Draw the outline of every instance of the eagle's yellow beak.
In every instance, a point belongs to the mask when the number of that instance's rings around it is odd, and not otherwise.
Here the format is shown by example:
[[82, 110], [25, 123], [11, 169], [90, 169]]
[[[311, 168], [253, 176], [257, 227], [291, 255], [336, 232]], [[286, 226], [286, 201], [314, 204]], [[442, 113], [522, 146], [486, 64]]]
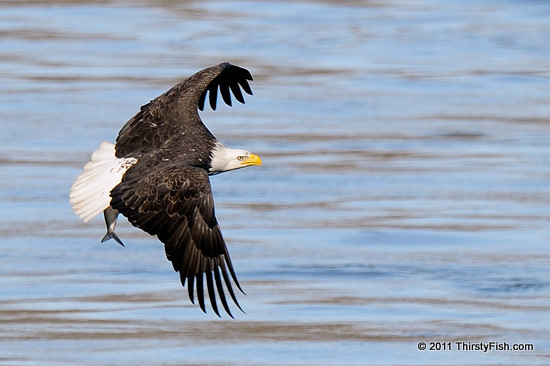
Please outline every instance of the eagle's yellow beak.
[[242, 165], [245, 166], [262, 165], [262, 162], [259, 156], [252, 154], [250, 154], [249, 157], [241, 162]]

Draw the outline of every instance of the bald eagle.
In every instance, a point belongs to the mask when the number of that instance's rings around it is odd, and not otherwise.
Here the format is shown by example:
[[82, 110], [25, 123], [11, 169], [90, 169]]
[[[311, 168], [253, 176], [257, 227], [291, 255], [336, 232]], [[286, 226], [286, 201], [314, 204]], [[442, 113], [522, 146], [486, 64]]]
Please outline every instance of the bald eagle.
[[108, 232], [101, 241], [112, 239], [123, 245], [115, 232], [116, 220], [119, 213], [125, 216], [131, 224], [158, 238], [164, 245], [167, 258], [179, 274], [182, 285], [187, 285], [190, 300], [193, 304], [195, 288], [200, 307], [205, 313], [204, 286], [204, 276], [212, 309], [219, 316], [216, 298], [216, 289], [224, 309], [233, 318], [225, 294], [223, 283], [238, 308], [242, 311], [232, 287], [230, 276], [242, 293], [224, 240], [216, 218], [209, 176], [253, 165], [261, 165], [261, 158], [245, 150], [228, 148], [213, 136], [200, 119], [198, 110], [203, 110], [207, 94], [211, 108], [215, 110], [218, 88], [224, 102], [231, 107], [231, 93], [239, 102], [245, 103], [241, 88], [248, 94], [253, 95], [248, 82], [252, 77], [248, 70], [228, 63], [223, 63], [198, 72], [142, 107], [139, 112], [122, 127], [114, 145], [104, 141], [71, 187], [70, 201], [76, 214], [86, 222], [103, 211]]

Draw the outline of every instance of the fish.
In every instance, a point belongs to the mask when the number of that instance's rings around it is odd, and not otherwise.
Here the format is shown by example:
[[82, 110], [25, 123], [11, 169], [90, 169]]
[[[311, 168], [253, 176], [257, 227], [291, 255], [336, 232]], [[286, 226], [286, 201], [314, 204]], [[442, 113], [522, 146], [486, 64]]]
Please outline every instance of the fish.
[[111, 239], [113, 239], [122, 246], [125, 246], [121, 240], [114, 231], [116, 227], [117, 218], [119, 213], [118, 210], [114, 209], [110, 206], [103, 211], [106, 225], [107, 229], [107, 232], [101, 241], [102, 243]]

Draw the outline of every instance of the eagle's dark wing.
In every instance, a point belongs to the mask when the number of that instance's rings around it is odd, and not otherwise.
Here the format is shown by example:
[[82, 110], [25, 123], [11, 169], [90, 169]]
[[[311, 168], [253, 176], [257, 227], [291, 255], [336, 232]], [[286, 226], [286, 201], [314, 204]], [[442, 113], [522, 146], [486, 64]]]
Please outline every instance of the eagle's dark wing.
[[204, 69], [189, 77], [149, 103], [141, 107], [140, 111], [125, 124], [119, 133], [116, 142], [116, 157], [127, 157], [160, 149], [172, 149], [182, 146], [188, 146], [192, 143], [200, 142], [203, 146], [214, 138], [202, 122], [198, 113], [198, 108], [203, 109], [207, 91], [209, 95], [210, 106], [215, 110], [218, 87], [226, 104], [231, 105], [231, 91], [237, 100], [244, 104], [244, 98], [240, 88], [249, 94], [253, 94], [247, 81], [252, 79], [250, 72], [243, 68], [227, 63], [223, 63], [216, 66]]
[[196, 282], [197, 297], [201, 308], [205, 313], [203, 278], [205, 274], [208, 293], [213, 310], [219, 316], [216, 300], [215, 287], [225, 311], [232, 317], [224, 292], [222, 279], [233, 301], [240, 308], [231, 285], [229, 273], [238, 288], [242, 291], [233, 269], [227, 249], [215, 216], [214, 205], [208, 174], [204, 169], [187, 166], [170, 165], [153, 168], [148, 174], [137, 165], [129, 169], [124, 176], [121, 183], [111, 191], [111, 206], [127, 217], [132, 224], [157, 237], [164, 243], [167, 257], [172, 263], [175, 270], [179, 272], [182, 284], [187, 283], [190, 300], [194, 303], [194, 286]]
[[218, 86], [223, 99], [226, 104], [232, 106], [230, 89], [238, 101], [244, 104], [245, 103], [244, 98], [239, 87], [242, 87], [247, 94], [252, 95], [252, 91], [247, 80], [253, 80], [249, 71], [245, 69], [225, 63], [218, 66], [224, 66], [223, 72], [221, 72], [208, 84], [206, 89], [201, 93], [198, 103], [198, 108], [202, 111], [204, 108], [204, 104], [207, 92], [209, 92], [209, 100], [211, 108], [214, 110], [216, 109], [217, 92]]

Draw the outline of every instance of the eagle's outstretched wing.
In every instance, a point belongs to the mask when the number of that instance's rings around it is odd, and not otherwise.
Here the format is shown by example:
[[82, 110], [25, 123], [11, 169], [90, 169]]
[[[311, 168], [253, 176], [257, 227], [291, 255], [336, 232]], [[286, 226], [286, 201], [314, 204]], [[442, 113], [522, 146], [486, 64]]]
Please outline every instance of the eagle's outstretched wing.
[[194, 303], [194, 288], [196, 283], [197, 297], [202, 310], [206, 312], [205, 307], [203, 282], [205, 277], [211, 305], [215, 313], [219, 316], [216, 300], [216, 289], [222, 304], [227, 313], [232, 317], [224, 292], [222, 279], [233, 301], [240, 308], [231, 284], [229, 273], [239, 289], [242, 290], [235, 275], [227, 249], [215, 216], [214, 205], [208, 174], [204, 169], [186, 166], [170, 165], [155, 168], [147, 172], [141, 172], [138, 165], [134, 165], [124, 176], [121, 183], [112, 190], [111, 206], [127, 217], [132, 224], [152, 235], [156, 235], [164, 244], [167, 257], [172, 263], [175, 270], [179, 272], [182, 284], [187, 283], [190, 300]]
[[225, 103], [231, 105], [231, 91], [237, 100], [244, 104], [244, 99], [240, 87], [248, 94], [253, 94], [247, 81], [252, 79], [250, 72], [243, 68], [227, 63], [223, 63], [216, 66], [205, 69], [196, 73], [147, 104], [141, 107], [140, 111], [126, 123], [120, 131], [116, 141], [116, 157], [121, 158], [160, 149], [175, 150], [194, 146], [196, 141], [204, 143], [215, 139], [199, 118], [198, 108], [203, 109], [206, 96], [208, 92], [211, 107], [215, 110], [218, 87]]

